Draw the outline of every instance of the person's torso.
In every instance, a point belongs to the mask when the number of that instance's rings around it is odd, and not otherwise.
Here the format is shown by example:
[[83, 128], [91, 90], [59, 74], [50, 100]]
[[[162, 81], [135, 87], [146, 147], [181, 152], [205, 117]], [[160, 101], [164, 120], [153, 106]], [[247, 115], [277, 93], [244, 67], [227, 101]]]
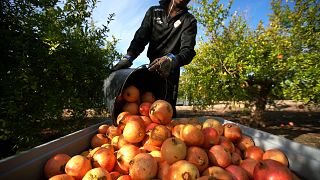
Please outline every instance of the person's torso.
[[186, 26], [191, 22], [190, 18], [191, 18], [190, 14], [186, 11], [179, 13], [173, 17], [168, 16], [165, 10], [160, 6], [154, 6], [152, 14], [152, 35], [149, 43], [148, 54], [149, 59], [152, 61], [156, 58], [163, 56], [169, 53], [177, 54], [179, 52], [181, 41], [181, 35]]

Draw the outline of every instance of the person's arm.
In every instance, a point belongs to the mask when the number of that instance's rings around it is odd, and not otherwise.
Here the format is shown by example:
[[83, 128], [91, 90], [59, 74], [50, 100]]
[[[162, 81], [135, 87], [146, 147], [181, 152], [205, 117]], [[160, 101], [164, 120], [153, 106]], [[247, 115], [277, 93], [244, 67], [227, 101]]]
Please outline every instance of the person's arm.
[[194, 49], [196, 42], [197, 27], [197, 23], [195, 19], [193, 17], [190, 23], [185, 24], [184, 28], [185, 28], [181, 35], [181, 44], [180, 51], [177, 55], [170, 53], [160, 58], [158, 58], [151, 63], [150, 62], [149, 69], [151, 71], [157, 71], [161, 76], [165, 78], [169, 76], [170, 72], [171, 73], [178, 67], [189, 64], [192, 60], [196, 53]]
[[127, 51], [127, 54], [121, 58], [121, 60], [111, 69], [114, 71], [121, 69], [130, 68], [133, 63], [133, 62], [143, 51], [145, 47], [148, 43], [150, 39], [151, 35], [152, 21], [152, 8], [149, 8], [149, 9], [146, 13], [141, 25], [138, 30], [137, 30], [133, 39]]
[[185, 29], [182, 34], [181, 37], [181, 44], [180, 51], [179, 53], [175, 55], [175, 58], [179, 67], [189, 64], [192, 60], [196, 53], [194, 49], [196, 44], [197, 25], [197, 21], [194, 19], [193, 19], [190, 24], [186, 25]]
[[153, 12], [152, 6], [146, 13], [140, 27], [139, 28], [136, 32], [132, 41], [131, 42], [129, 47], [127, 51], [127, 54], [133, 57], [134, 59], [140, 55], [143, 51], [145, 47], [149, 42], [151, 37], [152, 29], [152, 10]]

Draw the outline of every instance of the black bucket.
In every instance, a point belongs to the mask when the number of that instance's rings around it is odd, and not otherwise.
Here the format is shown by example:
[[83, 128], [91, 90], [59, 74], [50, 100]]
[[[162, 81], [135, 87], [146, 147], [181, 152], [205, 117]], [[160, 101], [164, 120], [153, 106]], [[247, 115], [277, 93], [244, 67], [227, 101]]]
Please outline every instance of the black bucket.
[[139, 89], [141, 94], [147, 91], [150, 91], [154, 93], [156, 99], [165, 99], [167, 93], [166, 80], [159, 75], [158, 73], [154, 72], [150, 72], [146, 66], [142, 66], [137, 68], [121, 69], [117, 71], [111, 73], [109, 77], [104, 80], [104, 85], [103, 89], [104, 93], [104, 99], [114, 124], [116, 126], [118, 125], [116, 121], [117, 116], [122, 112], [122, 108], [125, 102], [121, 100], [120, 96], [125, 88], [131, 85], [135, 86]]

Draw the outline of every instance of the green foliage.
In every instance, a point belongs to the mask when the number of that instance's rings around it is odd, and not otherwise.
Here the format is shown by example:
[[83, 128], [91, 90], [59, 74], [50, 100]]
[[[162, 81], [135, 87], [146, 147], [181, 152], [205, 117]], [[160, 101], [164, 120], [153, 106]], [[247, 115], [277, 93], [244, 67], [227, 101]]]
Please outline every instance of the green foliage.
[[318, 103], [320, 99], [320, 79], [319, 81], [320, 69], [319, 65], [320, 59], [320, 51], [319, 53], [320, 45], [320, 2], [316, 0], [301, 0], [290, 3], [294, 3], [294, 7], [290, 7], [288, 3], [283, 4], [283, 2], [274, 0], [272, 2], [272, 6], [274, 13], [271, 17], [271, 21], [278, 22], [278, 24], [287, 34], [288, 41], [292, 44], [292, 48], [287, 53], [287, 59], [293, 74], [293, 76], [282, 83], [284, 93], [286, 96], [296, 100], [301, 100], [305, 102], [313, 102]]
[[[93, 10], [96, 6], [96, 0], [85, 1], [81, 0], [69, 0], [65, 1], [51, 0], [34, 1], [30, 0], [3, 0], [1, 4], [0, 54], [2, 63], [0, 84], [1, 92], [1, 130], [1, 140], [9, 140], [17, 142], [14, 149], [20, 151], [22, 147], [27, 148], [39, 144], [36, 139], [41, 129], [58, 125], [62, 126], [68, 123], [58, 121], [61, 119], [62, 110], [66, 108], [74, 110], [74, 117], [83, 117], [84, 110], [88, 108], [103, 108], [102, 91], [103, 80], [110, 72], [110, 67], [113, 61], [120, 54], [115, 50], [116, 40], [106, 41], [109, 30], [107, 26], [113, 19], [114, 14], [110, 15], [104, 27], [96, 27], [91, 18]], [[19, 131], [20, 136], [13, 136]]]
[[223, 24], [225, 19], [229, 16], [229, 11], [234, 0], [230, 0], [226, 8], [224, 8], [224, 4], [220, 4], [218, 0], [209, 1], [207, 0], [193, 0], [198, 4], [194, 7], [190, 7], [193, 12], [193, 13], [197, 18], [198, 22], [205, 28], [205, 35], [208, 36], [212, 37], [218, 35], [221, 29], [222, 24]]
[[257, 110], [263, 111], [268, 100], [281, 99], [290, 99], [303, 100], [307, 102], [318, 102], [320, 89], [319, 76], [320, 71], [319, 66], [319, 3], [314, 0], [310, 0], [291, 2], [294, 6], [291, 10], [289, 5], [281, 1], [272, 1], [272, 7], [274, 12], [270, 17], [270, 23], [266, 28], [261, 21], [256, 29], [250, 28], [243, 16], [235, 13], [229, 17], [229, 11], [232, 1], [229, 2], [227, 8], [223, 9], [223, 6], [218, 1], [198, 0], [196, 5], [193, 9], [196, 17], [203, 26], [205, 31], [205, 37], [198, 43], [197, 54], [192, 63], [186, 66], [181, 78], [180, 96], [187, 97], [189, 101], [195, 104], [205, 105], [209, 105], [221, 100], [247, 100], [253, 103]]

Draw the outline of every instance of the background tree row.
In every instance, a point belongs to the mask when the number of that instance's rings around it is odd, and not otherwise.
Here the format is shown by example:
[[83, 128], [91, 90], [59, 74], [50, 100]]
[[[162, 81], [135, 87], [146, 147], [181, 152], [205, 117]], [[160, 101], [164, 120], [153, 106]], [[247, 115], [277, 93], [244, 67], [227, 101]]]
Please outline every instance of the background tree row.
[[319, 42], [320, 38], [319, 19], [320, 6], [319, 1], [313, 0], [300, 0], [292, 2], [286, 2], [279, 0], [272, 0], [271, 5], [273, 12], [270, 16], [268, 25], [264, 26], [261, 21], [256, 28], [250, 27], [243, 14], [230, 11], [233, 1], [230, 1], [227, 5], [221, 3], [217, 0], [212, 1], [204, 0], [196, 0], [196, 4], [193, 8], [193, 12], [204, 30], [205, 36], [198, 42], [197, 55], [190, 65], [186, 66], [181, 78], [180, 98], [187, 98], [189, 102], [198, 105], [206, 106], [222, 100], [235, 101], [243, 100], [249, 102], [248, 104], [252, 112], [253, 120], [259, 124], [264, 125], [262, 114], [265, 110], [266, 104], [279, 99], [291, 99], [301, 101], [308, 103], [318, 103], [320, 99], [320, 79], [319, 81], [320, 69], [319, 64], [320, 60], [320, 56], [319, 52], [320, 48]]
[[115, 58], [119, 55], [115, 48], [117, 40], [106, 41], [109, 32], [108, 25], [114, 15], [110, 15], [103, 27], [96, 27], [92, 20], [92, 13], [97, 4], [96, 0], [69, 0], [65, 1], [53, 0], [43, 0], [39, 1], [27, 0], [2, 0], [1, 5], [0, 51], [1, 67], [1, 76], [0, 81], [1, 97], [0, 141], [7, 149], [1, 152], [13, 153], [17, 151], [27, 149], [43, 142], [44, 134], [46, 130], [51, 133], [59, 130], [58, 135], [62, 135], [84, 124], [81, 118], [73, 118], [68, 121], [62, 121], [61, 116], [63, 109], [73, 109], [73, 117], [83, 117], [83, 112], [89, 108], [103, 108], [102, 93], [103, 80], [110, 72], [110, 66]]

